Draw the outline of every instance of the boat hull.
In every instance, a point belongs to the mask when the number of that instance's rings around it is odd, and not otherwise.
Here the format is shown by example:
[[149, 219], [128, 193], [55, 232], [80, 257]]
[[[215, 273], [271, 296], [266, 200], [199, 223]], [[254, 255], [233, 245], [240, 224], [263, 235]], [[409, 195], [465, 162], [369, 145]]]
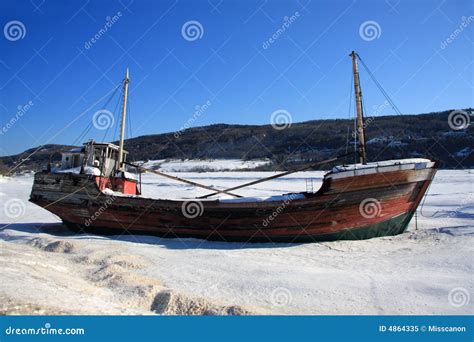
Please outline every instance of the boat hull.
[[63, 221], [64, 224], [72, 231], [79, 233], [90, 233], [104, 235], [121, 235], [126, 234], [149, 235], [159, 236], [165, 238], [195, 238], [213, 241], [241, 242], [258, 243], [273, 242], [302, 243], [343, 240], [362, 240], [386, 236], [392, 236], [400, 234], [404, 232], [413, 215], [414, 214], [406, 213], [394, 218], [378, 223], [348, 230], [343, 230], [331, 233], [304, 234], [300, 234], [256, 236], [241, 235], [235, 236], [226, 236], [219, 234], [215, 234], [209, 233], [206, 237], [199, 233], [183, 232], [172, 230], [162, 231], [153, 229], [152, 230], [121, 229], [117, 227], [112, 228], [108, 227], [103, 227], [95, 225], [91, 226]]
[[37, 173], [30, 200], [60, 217], [68, 227], [78, 231], [85, 231], [102, 234], [121, 234], [126, 233], [156, 235], [169, 238], [180, 237], [191, 237], [212, 240], [255, 242], [303, 242], [365, 239], [399, 234], [405, 231], [436, 172], [437, 164], [429, 167], [405, 167], [379, 168], [373, 172], [364, 171], [327, 174], [319, 191], [315, 193], [288, 194], [280, 200], [266, 201], [172, 200], [161, 200], [138, 197], [115, 196], [100, 191], [94, 178], [86, 175]]

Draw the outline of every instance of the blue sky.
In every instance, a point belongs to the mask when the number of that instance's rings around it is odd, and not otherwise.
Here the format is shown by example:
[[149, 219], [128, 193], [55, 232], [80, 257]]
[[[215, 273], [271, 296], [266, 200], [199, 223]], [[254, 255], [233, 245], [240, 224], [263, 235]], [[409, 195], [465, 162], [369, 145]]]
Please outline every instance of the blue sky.
[[[273, 111], [285, 109], [295, 122], [317, 119], [349, 117], [349, 100], [351, 76], [351, 63], [348, 53], [354, 48], [369, 66], [403, 113], [419, 113], [473, 106], [474, 68], [474, 3], [470, 0], [436, 1], [415, 0], [359, 1], [346, 0], [334, 1], [301, 0], [295, 1], [150, 1], [141, 0], [101, 1], [15, 0], [0, 2], [0, 17], [3, 34], [0, 38], [0, 110], [0, 155], [9, 155], [46, 143], [71, 144], [91, 121], [95, 112], [103, 108], [106, 99], [91, 107], [122, 80], [126, 67], [130, 68], [130, 104], [133, 136], [175, 131], [186, 125], [199, 126], [216, 123], [268, 124]], [[366, 109], [370, 113], [385, 101], [362, 70], [361, 77]], [[191, 21], [198, 22], [198, 36], [183, 34], [183, 25]], [[105, 131], [92, 127], [86, 138], [103, 139]], [[209, 107], [197, 116], [194, 109], [207, 103]], [[392, 114], [393, 110], [388, 106], [375, 115]], [[112, 141], [117, 120], [105, 138]], [[31, 106], [18, 115], [18, 106], [24, 106], [31, 102]], [[105, 108], [113, 112], [117, 97]], [[7, 30], [13, 25], [20, 31]], [[98, 39], [91, 44], [91, 38], [97, 35]], [[102, 32], [108, 21], [113, 23]]]

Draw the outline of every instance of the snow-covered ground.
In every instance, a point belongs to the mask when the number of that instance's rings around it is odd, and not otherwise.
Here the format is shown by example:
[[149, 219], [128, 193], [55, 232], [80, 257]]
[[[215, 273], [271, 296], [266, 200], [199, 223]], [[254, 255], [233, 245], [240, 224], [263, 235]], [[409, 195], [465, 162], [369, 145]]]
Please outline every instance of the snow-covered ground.
[[[166, 239], [144, 236], [98, 236], [87, 234], [75, 235], [66, 230], [55, 216], [27, 201], [32, 183], [32, 175], [0, 179], [0, 313], [67, 314], [375, 314], [474, 314], [473, 248], [474, 244], [474, 170], [466, 171], [439, 171], [430, 189], [423, 207], [418, 213], [418, 231], [412, 221], [408, 232], [398, 236], [359, 241], [344, 241], [304, 244], [255, 244], [210, 242], [194, 239]], [[266, 196], [309, 189], [318, 189], [323, 172], [302, 172], [242, 190], [240, 194], [251, 196]], [[191, 197], [207, 192], [152, 175], [144, 175], [143, 193], [151, 197]], [[271, 173], [227, 172], [179, 173], [183, 177], [214, 186], [230, 186], [250, 181]]]
[[136, 162], [147, 168], [158, 169], [161, 171], [176, 172], [190, 172], [213, 171], [229, 171], [253, 169], [260, 166], [267, 165], [271, 163], [269, 159], [246, 160], [234, 159], [228, 159], [224, 160], [220, 159], [204, 159], [200, 160], [196, 159], [189, 160], [172, 159], [168, 160], [151, 160], [144, 163], [142, 162]]

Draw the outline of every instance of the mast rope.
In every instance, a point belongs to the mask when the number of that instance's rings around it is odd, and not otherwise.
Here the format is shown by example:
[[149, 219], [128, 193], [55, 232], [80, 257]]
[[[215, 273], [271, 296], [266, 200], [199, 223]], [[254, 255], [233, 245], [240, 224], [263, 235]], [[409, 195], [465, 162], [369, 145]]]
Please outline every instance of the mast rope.
[[301, 171], [305, 171], [311, 168], [331, 163], [338, 160], [350, 155], [354, 153], [352, 152], [350, 153], [343, 154], [332, 158], [324, 160], [305, 166], [273, 175], [272, 176], [263, 178], [253, 181], [236, 186], [222, 190], [219, 190], [209, 194], [202, 196], [196, 198], [199, 199], [203, 199], [217, 195], [222, 193], [226, 193], [230, 191], [236, 190], [260, 183], [269, 181], [278, 178]]
[[[120, 116], [117, 111], [117, 117], [116, 119], [117, 125], [115, 125], [114, 133], [112, 139], [114, 142], [117, 138], [117, 131], [119, 126], [118, 121], [119, 123]], [[122, 96], [119, 96], [117, 104], [117, 106], [121, 105], [121, 100], [123, 95], [121, 92]], [[119, 107], [122, 108], [121, 106]]]
[[84, 129], [78, 137], [73, 141], [72, 145], [74, 146], [82, 140], [84, 136], [88, 133], [92, 126], [92, 120]]
[[403, 115], [402, 113], [396, 105], [389, 95], [385, 90], [380, 83], [375, 77], [375, 76], [357, 53], [357, 57], [368, 74], [377, 87], [378, 88], [389, 103], [394, 111], [399, 115]]
[[[77, 138], [74, 140], [73, 145], [74, 146], [84, 138], [89, 132], [92, 127], [93, 124], [92, 119], [89, 123]], [[117, 85], [110, 96], [102, 107], [102, 108], [106, 108], [112, 99], [115, 95], [120, 85]]]
[[128, 113], [127, 117], [128, 121], [129, 133], [128, 139], [131, 139], [132, 137], [132, 129], [131, 112], [130, 100], [131, 99], [127, 98], [127, 103]]
[[[118, 96], [116, 105], [115, 106], [113, 112], [114, 118], [114, 122], [117, 122], [115, 118], [116, 116], [118, 119], [117, 110], [118, 106], [120, 103], [120, 96]], [[109, 131], [110, 127], [111, 126], [108, 126], [104, 135], [103, 139], [104, 143], [106, 141], [106, 137]], [[118, 90], [118, 87], [117, 88]], [[115, 93], [114, 94], [115, 96]], [[117, 128], [117, 125], [116, 126]]]
[[[93, 108], [101, 101], [105, 98], [116, 89], [112, 89], [101, 97], [90, 106], [73, 119], [60, 129], [54, 134], [50, 136], [44, 144], [40, 145], [32, 152], [25, 158], [24, 158], [6, 173], [7, 175], [11, 174], [22, 165], [47, 144], [58, 136], [74, 124], [81, 118], [86, 114]], [[25, 154], [21, 154], [20, 157], [21, 157]]]

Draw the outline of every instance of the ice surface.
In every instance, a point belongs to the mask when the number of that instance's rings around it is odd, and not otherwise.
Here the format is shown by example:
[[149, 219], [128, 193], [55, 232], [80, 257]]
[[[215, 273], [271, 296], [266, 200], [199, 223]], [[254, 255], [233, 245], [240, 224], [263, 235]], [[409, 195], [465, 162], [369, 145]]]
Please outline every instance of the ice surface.
[[[88, 234], [74, 234], [61, 225], [57, 217], [27, 201], [33, 180], [31, 175], [0, 179], [0, 313], [148, 314], [153, 312], [161, 314], [370, 314], [472, 314], [474, 309], [473, 249], [474, 241], [474, 170], [438, 171], [422, 207], [418, 210], [416, 231], [414, 218], [407, 232], [398, 236], [359, 241], [342, 241], [306, 244], [256, 244], [211, 242], [194, 239], [166, 239], [148, 236], [99, 236]], [[307, 190], [307, 179], [313, 179], [316, 191], [324, 172], [302, 172], [237, 191], [241, 195], [259, 197]], [[206, 194], [206, 190], [198, 189], [153, 175], [144, 175], [143, 193], [151, 197], [191, 197]], [[208, 173], [185, 173], [180, 176], [210, 185], [229, 187], [274, 174], [266, 172], [212, 172]]]
[[266, 159], [256, 160], [249, 160], [231, 159], [227, 160], [217, 159], [203, 159], [201, 160], [150, 160], [145, 163], [137, 162], [138, 164], [142, 164], [142, 167], [159, 169], [160, 171], [177, 172], [202, 171], [215, 171], [238, 170], [252, 169], [264, 165], [270, 164], [270, 160]]

